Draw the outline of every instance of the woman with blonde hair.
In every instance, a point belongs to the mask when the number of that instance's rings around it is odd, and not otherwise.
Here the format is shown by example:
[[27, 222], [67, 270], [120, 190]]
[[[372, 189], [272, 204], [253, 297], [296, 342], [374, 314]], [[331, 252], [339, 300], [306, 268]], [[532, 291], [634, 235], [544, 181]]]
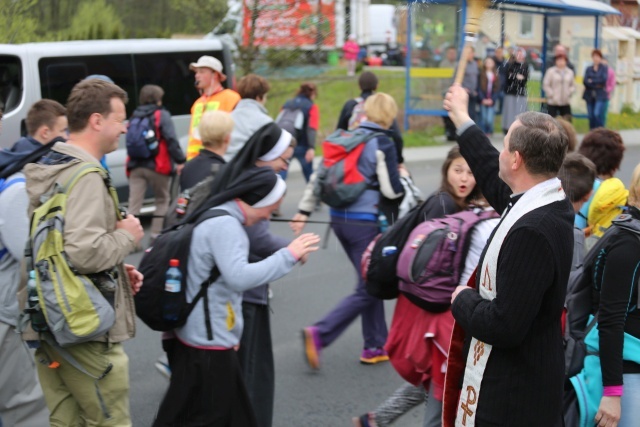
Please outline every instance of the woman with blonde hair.
[[[360, 262], [365, 249], [378, 233], [379, 202], [382, 195], [390, 199], [400, 198], [403, 194], [394, 143], [383, 131], [389, 129], [397, 114], [397, 105], [392, 97], [384, 93], [376, 93], [367, 98], [364, 105], [365, 113], [367, 117], [353, 133], [366, 135], [377, 134], [366, 139], [357, 163], [357, 171], [366, 179], [367, 187], [354, 202], [342, 208], [330, 208], [331, 226], [356, 271], [358, 278], [355, 291], [345, 298], [329, 313], [313, 325], [302, 329], [306, 360], [313, 369], [320, 369], [320, 354], [323, 348], [328, 347], [359, 315], [362, 319], [362, 329], [364, 344], [360, 360], [364, 364], [374, 364], [388, 360], [388, 356], [383, 347], [386, 341], [388, 332], [385, 320], [383, 301], [368, 294], [365, 288], [365, 283], [360, 273]], [[313, 210], [317, 197], [314, 193], [315, 180], [313, 178], [298, 206], [299, 212], [294, 217], [291, 226], [295, 233], [299, 233]]]

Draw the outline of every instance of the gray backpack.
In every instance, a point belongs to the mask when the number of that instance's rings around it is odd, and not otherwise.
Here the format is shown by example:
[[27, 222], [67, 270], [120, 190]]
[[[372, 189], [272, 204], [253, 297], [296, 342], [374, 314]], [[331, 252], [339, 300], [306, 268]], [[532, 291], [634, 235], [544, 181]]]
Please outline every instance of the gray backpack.
[[358, 163], [361, 155], [368, 141], [384, 134], [375, 132], [371, 133], [360, 129], [353, 131], [346, 131], [338, 129], [327, 137], [322, 145], [323, 153], [323, 158], [316, 174], [316, 180], [313, 194], [332, 208], [343, 208], [355, 202], [366, 189], [371, 187], [358, 169]]
[[164, 229], [170, 228], [184, 220], [190, 212], [194, 212], [202, 203], [210, 197], [213, 183], [222, 165], [220, 164], [215, 164], [211, 166], [211, 174], [206, 178], [191, 188], [182, 191], [178, 198], [172, 203], [165, 217], [164, 225]]
[[300, 108], [283, 108], [276, 118], [275, 122], [281, 129], [285, 130], [295, 137], [298, 141], [300, 138], [300, 134], [304, 127], [304, 114]]

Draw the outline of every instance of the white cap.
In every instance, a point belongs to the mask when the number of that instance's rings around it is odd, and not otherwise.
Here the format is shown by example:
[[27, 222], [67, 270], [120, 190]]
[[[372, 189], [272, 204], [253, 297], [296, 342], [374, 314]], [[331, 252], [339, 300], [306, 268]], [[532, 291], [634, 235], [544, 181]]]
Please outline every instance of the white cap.
[[197, 62], [190, 64], [189, 68], [193, 71], [197, 68], [204, 67], [209, 68], [216, 72], [220, 74], [220, 81], [226, 81], [226, 76], [223, 72], [223, 66], [221, 62], [217, 59], [211, 56], [204, 55], [200, 57]]

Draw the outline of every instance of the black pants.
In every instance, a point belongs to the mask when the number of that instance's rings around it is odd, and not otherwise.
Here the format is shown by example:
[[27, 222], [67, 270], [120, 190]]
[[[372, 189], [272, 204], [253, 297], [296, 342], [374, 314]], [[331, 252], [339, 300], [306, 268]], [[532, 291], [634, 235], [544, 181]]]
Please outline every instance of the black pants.
[[443, 119], [446, 139], [449, 141], [456, 141], [456, 128], [452, 121], [448, 116], [444, 116]]
[[562, 118], [566, 120], [571, 121], [572, 116], [571, 105], [559, 106], [547, 105], [548, 110], [548, 114], [552, 116], [553, 117], [561, 116]]
[[244, 384], [237, 355], [235, 350], [203, 350], [186, 346], [178, 340], [174, 340], [171, 355], [171, 363], [172, 373], [169, 387], [159, 409], [154, 427], [168, 426], [179, 427], [213, 426], [228, 427], [258, 427]]
[[269, 306], [243, 302], [242, 304], [244, 323], [244, 327], [238, 355], [248, 395], [254, 411], [258, 427], [272, 427], [275, 383], [274, 361], [271, 336]]

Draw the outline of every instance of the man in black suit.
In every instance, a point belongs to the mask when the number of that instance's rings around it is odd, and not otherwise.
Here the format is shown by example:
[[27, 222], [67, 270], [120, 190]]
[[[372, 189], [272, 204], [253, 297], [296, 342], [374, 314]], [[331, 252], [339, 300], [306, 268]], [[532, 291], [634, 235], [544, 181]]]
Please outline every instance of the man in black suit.
[[[498, 151], [469, 117], [467, 110], [468, 93], [459, 86], [452, 86], [445, 99], [444, 106], [456, 127], [461, 154], [466, 159], [483, 194], [496, 211], [503, 214], [501, 221], [489, 240], [479, 262], [474, 289], [466, 286], [459, 286], [452, 295], [452, 314], [465, 335], [462, 357], [464, 369], [462, 388], [451, 386], [448, 379], [446, 392], [461, 392], [455, 419], [465, 425], [561, 426], [564, 371], [561, 319], [567, 282], [572, 264], [574, 212], [557, 176], [567, 150], [567, 135], [552, 117], [538, 112], [527, 112], [518, 116], [505, 137], [503, 150]], [[453, 365], [459, 361], [460, 353], [450, 350], [447, 376], [454, 375]]]

